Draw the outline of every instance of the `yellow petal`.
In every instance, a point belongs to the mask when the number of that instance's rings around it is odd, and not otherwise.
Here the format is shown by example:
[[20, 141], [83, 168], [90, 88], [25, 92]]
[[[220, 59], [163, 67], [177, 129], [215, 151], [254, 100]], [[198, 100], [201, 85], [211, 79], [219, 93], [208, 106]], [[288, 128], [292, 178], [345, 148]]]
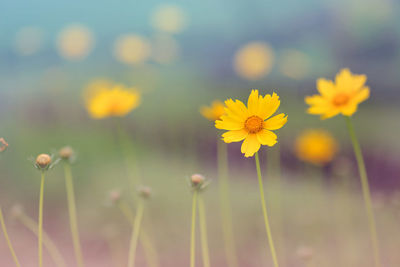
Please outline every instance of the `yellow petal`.
[[335, 116], [339, 114], [340, 113], [340, 109], [338, 108], [332, 108], [328, 110], [328, 111], [321, 115], [321, 119], [324, 120]]
[[308, 108], [307, 113], [312, 114], [322, 114], [327, 112], [332, 108], [330, 104], [329, 106], [328, 104], [326, 105], [314, 105]]
[[305, 99], [306, 104], [311, 105], [318, 105], [318, 104], [322, 105], [326, 105], [328, 101], [327, 100], [327, 99], [319, 95], [314, 95], [312, 96], [306, 96]]
[[230, 117], [243, 123], [248, 116], [248, 111], [245, 105], [239, 100], [234, 101], [231, 99], [229, 99], [225, 101], [226, 108], [225, 109], [225, 113]]
[[328, 97], [332, 96], [335, 90], [335, 86], [333, 82], [333, 81], [328, 80], [321, 78], [317, 80], [317, 89], [322, 96]]
[[269, 94], [265, 95], [265, 96], [260, 102], [260, 106], [259, 111], [257, 115], [261, 117], [264, 120], [268, 118], [273, 114], [274, 114], [280, 105], [280, 103], [279, 96], [275, 93], [273, 93], [272, 96]]
[[277, 138], [276, 134], [268, 130], [263, 129], [263, 130], [257, 133], [257, 140], [263, 145], [273, 146], [274, 145], [277, 143]]
[[254, 155], [259, 149], [261, 145], [257, 138], [257, 135], [255, 134], [249, 134], [245, 139], [242, 144], [241, 148], [241, 152], [245, 154], [245, 157], [250, 157]]
[[342, 69], [336, 76], [336, 81], [335, 79], [337, 90], [341, 90], [349, 92], [357, 90], [362, 87], [365, 83], [367, 78], [366, 75], [356, 75], [352, 74], [350, 70], [347, 67], [346, 69]]
[[350, 116], [354, 114], [357, 110], [357, 104], [351, 104], [351, 103], [341, 108], [341, 113], [346, 116]]
[[220, 120], [216, 120], [215, 122], [215, 126], [217, 129], [230, 130], [239, 130], [243, 128], [243, 123], [240, 122], [229, 117], [225, 115], [223, 116], [221, 116]]
[[362, 102], [369, 98], [370, 92], [369, 88], [367, 87], [363, 87], [360, 91], [355, 94], [351, 100], [352, 102], [357, 104]]
[[225, 143], [238, 142], [246, 138], [248, 134], [248, 132], [244, 129], [240, 129], [242, 130], [236, 130], [225, 132], [222, 136]]
[[286, 117], [284, 113], [282, 113], [272, 117], [263, 123], [264, 129], [270, 130], [274, 130], [279, 129], [287, 122], [287, 115]]
[[252, 90], [250, 95], [248, 99], [248, 103], [247, 105], [249, 113], [249, 115], [256, 115], [258, 111], [259, 107], [259, 95], [258, 90], [254, 90], [256, 89]]

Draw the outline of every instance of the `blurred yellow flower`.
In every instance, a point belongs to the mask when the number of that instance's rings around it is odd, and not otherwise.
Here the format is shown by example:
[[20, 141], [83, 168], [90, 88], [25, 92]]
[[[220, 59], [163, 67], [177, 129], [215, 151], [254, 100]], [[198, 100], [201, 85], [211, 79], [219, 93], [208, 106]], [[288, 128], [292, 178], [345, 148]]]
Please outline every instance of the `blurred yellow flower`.
[[311, 129], [305, 131], [298, 136], [295, 142], [295, 146], [294, 148], [296, 156], [301, 160], [317, 165], [323, 165], [328, 163], [332, 161], [338, 150], [338, 145], [336, 141], [330, 133], [324, 130], [315, 129]]
[[187, 18], [183, 10], [179, 6], [173, 5], [162, 5], [157, 8], [152, 15], [151, 22], [154, 28], [163, 32], [175, 34], [183, 31], [186, 26]]
[[274, 58], [274, 54], [272, 49], [267, 43], [259, 42], [252, 42], [237, 50], [234, 60], [234, 68], [238, 75], [244, 78], [251, 80], [257, 80], [267, 75], [271, 70]]
[[94, 38], [92, 33], [89, 29], [84, 26], [80, 25], [70, 25], [60, 32], [57, 41], [57, 47], [60, 54], [63, 57], [70, 60], [80, 60], [84, 58], [89, 54], [93, 47], [94, 43]]
[[114, 85], [110, 86], [106, 83], [101, 84], [99, 80], [99, 88], [97, 88], [96, 92], [92, 92], [91, 96], [87, 100], [87, 109], [91, 117], [96, 119], [100, 119], [113, 116], [117, 116], [121, 117], [126, 115], [135, 108], [139, 106], [140, 102], [140, 95], [138, 91], [132, 88], [127, 88], [121, 85]]
[[369, 98], [370, 90], [365, 84], [367, 77], [366, 75], [356, 75], [351, 73], [349, 69], [342, 69], [336, 76], [335, 82], [321, 78], [317, 80], [317, 88], [320, 94], [306, 97], [305, 102], [310, 106], [307, 112], [311, 114], [316, 114], [321, 115], [321, 119], [325, 119], [330, 118], [340, 113], [345, 116], [350, 116], [356, 112], [358, 104]]
[[214, 121], [220, 119], [220, 118], [225, 112], [224, 108], [225, 108], [224, 104], [220, 101], [218, 100], [216, 100], [212, 102], [211, 106], [202, 106], [200, 109], [200, 113], [207, 119], [211, 121]]
[[219, 129], [228, 130], [222, 136], [225, 143], [238, 142], [244, 140], [241, 147], [241, 152], [245, 154], [245, 157], [251, 157], [260, 149], [261, 145], [274, 146], [277, 142], [277, 135], [270, 130], [276, 130], [281, 128], [287, 121], [287, 116], [283, 113], [270, 117], [273, 115], [280, 105], [279, 95], [273, 93], [272, 95], [268, 94], [263, 97], [259, 94], [258, 90], [252, 90], [252, 91], [248, 99], [247, 107], [239, 100], [234, 101], [231, 99], [225, 100], [225, 115], [221, 116], [220, 120], [216, 120], [215, 127]]
[[119, 37], [116, 41], [114, 47], [114, 54], [117, 60], [123, 63], [130, 64], [139, 64], [144, 62], [150, 57], [151, 51], [151, 47], [148, 41], [144, 38], [138, 35], [130, 34], [128, 35], [124, 35]]

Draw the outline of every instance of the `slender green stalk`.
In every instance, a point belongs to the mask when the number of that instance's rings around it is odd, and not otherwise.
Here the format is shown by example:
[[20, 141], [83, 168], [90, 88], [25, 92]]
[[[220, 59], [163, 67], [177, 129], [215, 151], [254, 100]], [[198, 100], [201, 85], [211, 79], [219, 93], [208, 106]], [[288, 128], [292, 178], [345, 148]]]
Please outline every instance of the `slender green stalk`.
[[72, 237], [75, 255], [78, 267], [84, 267], [82, 252], [80, 242], [78, 226], [77, 220], [76, 209], [74, 189], [73, 180], [70, 165], [67, 161], [64, 164], [64, 168], [66, 188], [68, 204], [69, 215], [70, 223], [70, 229]]
[[42, 248], [43, 242], [43, 205], [44, 187], [45, 177], [44, 172], [46, 171], [42, 171], [41, 174], [41, 183], [40, 187], [39, 204], [38, 226], [38, 255], [39, 267], [43, 267], [43, 255], [42, 251], [43, 247]]
[[275, 267], [279, 267], [278, 261], [274, 244], [270, 227], [266, 205], [265, 201], [265, 197], [262, 178], [260, 166], [259, 157], [258, 152], [256, 152], [255, 157], [256, 166], [259, 184], [260, 194], [263, 213], [265, 226], [268, 238], [268, 240], [270, 248], [273, 261]]
[[[46, 232], [43, 232], [43, 244], [49, 253], [54, 262], [57, 267], [65, 267], [67, 266], [64, 259], [62, 255], [54, 243], [47, 234]], [[20, 214], [17, 218], [22, 224], [34, 234], [38, 237], [38, 226], [36, 222], [31, 218], [25, 214]]]
[[134, 267], [135, 265], [136, 251], [139, 237], [141, 222], [143, 217], [144, 207], [143, 201], [139, 201], [133, 227], [132, 235], [131, 237], [129, 250], [128, 267]]
[[[149, 267], [157, 267], [159, 266], [158, 262], [158, 256], [157, 252], [152, 243], [150, 238], [143, 227], [140, 233], [140, 240], [143, 246], [146, 257], [146, 262], [148, 263]], [[134, 215], [131, 209], [128, 204], [124, 200], [120, 200], [117, 205], [126, 218], [132, 225], [133, 227], [134, 223]]]
[[350, 117], [345, 116], [347, 126], [353, 147], [358, 166], [361, 182], [364, 201], [369, 226], [370, 234], [373, 250], [375, 266], [377, 267], [381, 267], [380, 251], [379, 250], [378, 239], [375, 220], [372, 205], [370, 189], [367, 174], [365, 165], [361, 149]]
[[16, 266], [19, 267], [21, 266], [15, 252], [9, 237], [8, 234], [5, 223], [1, 207], [0, 208], [0, 222], [5, 238], [9, 249]]
[[190, 267], [195, 267], [195, 243], [196, 229], [196, 215], [197, 199], [198, 191], [196, 190], [194, 190], [192, 200], [192, 213], [191, 232], [191, 236], [190, 255]]
[[201, 195], [200, 195], [198, 200], [199, 218], [200, 229], [201, 237], [202, 250], [203, 262], [203, 266], [206, 267], [210, 267], [210, 263], [209, 250], [208, 243], [207, 230], [206, 215], [204, 201]]
[[235, 242], [233, 232], [232, 218], [230, 200], [229, 189], [228, 168], [228, 164], [227, 145], [219, 139], [217, 145], [218, 168], [220, 199], [220, 203], [222, 224], [222, 228], [224, 241], [224, 245], [227, 262], [229, 267], [238, 267], [236, 252]]

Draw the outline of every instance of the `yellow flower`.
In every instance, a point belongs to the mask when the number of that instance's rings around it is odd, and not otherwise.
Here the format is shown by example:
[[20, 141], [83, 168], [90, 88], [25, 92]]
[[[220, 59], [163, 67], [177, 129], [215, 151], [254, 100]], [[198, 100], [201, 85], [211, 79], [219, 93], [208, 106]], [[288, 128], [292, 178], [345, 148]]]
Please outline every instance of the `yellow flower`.
[[338, 150], [338, 145], [336, 141], [329, 132], [323, 130], [315, 129], [305, 130], [301, 135], [300, 134], [297, 138], [295, 142], [295, 153], [298, 158], [304, 161], [317, 165], [323, 165], [332, 161]]
[[204, 106], [200, 108], [200, 113], [206, 118], [211, 121], [214, 121], [220, 119], [220, 118], [225, 112], [224, 108], [225, 108], [224, 104], [220, 101], [216, 100], [212, 102], [211, 106]]
[[245, 154], [245, 157], [251, 157], [259, 150], [261, 145], [274, 146], [277, 142], [277, 135], [270, 130], [276, 130], [281, 128], [287, 121], [287, 116], [283, 113], [271, 117], [279, 107], [280, 103], [279, 96], [273, 92], [272, 97], [269, 93], [263, 97], [259, 95], [258, 90], [252, 90], [252, 91], [248, 99], [247, 107], [239, 100], [234, 101], [231, 99], [225, 100], [225, 115], [215, 122], [215, 127], [219, 129], [229, 130], [222, 135], [224, 142], [228, 143], [237, 142], [244, 140], [241, 147], [241, 152]]
[[105, 86], [98, 88], [96, 93], [93, 92], [91, 96], [87, 102], [87, 108], [89, 113], [92, 117], [96, 119], [100, 119], [112, 116], [117, 116], [121, 117], [124, 116], [137, 107], [140, 103], [140, 94], [134, 89], [130, 88], [126, 88], [121, 85], [113, 85], [109, 87]]
[[342, 69], [336, 76], [335, 82], [321, 78], [317, 80], [317, 88], [320, 94], [306, 97], [305, 102], [310, 106], [307, 112], [311, 114], [316, 114], [321, 115], [321, 119], [326, 119], [341, 113], [346, 116], [350, 116], [356, 112], [358, 104], [369, 98], [369, 88], [365, 84], [367, 77], [366, 75], [355, 75], [351, 73], [349, 69]]

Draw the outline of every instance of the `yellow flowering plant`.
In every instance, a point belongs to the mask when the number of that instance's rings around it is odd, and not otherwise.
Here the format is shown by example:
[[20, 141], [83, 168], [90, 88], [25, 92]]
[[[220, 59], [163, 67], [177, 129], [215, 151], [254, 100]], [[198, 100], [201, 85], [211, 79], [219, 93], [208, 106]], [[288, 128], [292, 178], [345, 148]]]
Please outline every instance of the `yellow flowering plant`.
[[296, 139], [294, 148], [296, 156], [301, 160], [307, 162], [320, 166], [324, 165], [332, 161], [336, 154], [338, 150], [338, 146], [337, 142], [333, 136], [328, 132], [324, 130], [316, 129], [308, 129], [301, 133]]
[[88, 97], [86, 105], [88, 111], [91, 117], [95, 119], [100, 119], [108, 117], [122, 117], [126, 115], [134, 109], [138, 107], [140, 103], [140, 94], [136, 89], [132, 88], [128, 88], [122, 85], [117, 85], [104, 83], [109, 86], [100, 86]]
[[211, 121], [214, 121], [220, 119], [221, 116], [224, 115], [225, 111], [225, 106], [221, 101], [217, 100], [214, 100], [210, 106], [203, 106], [200, 108], [200, 112], [202, 116]]
[[238, 142], [244, 140], [241, 147], [241, 152], [247, 157], [251, 157], [260, 149], [261, 145], [274, 146], [277, 142], [277, 135], [271, 131], [279, 129], [285, 125], [287, 121], [287, 116], [283, 113], [271, 117], [276, 111], [280, 105], [279, 97], [276, 93], [264, 95], [264, 97], [259, 94], [258, 90], [252, 90], [247, 103], [247, 107], [239, 100], [234, 101], [231, 99], [225, 100], [225, 115], [215, 122], [215, 127], [218, 129], [228, 130], [222, 136], [225, 143]]

